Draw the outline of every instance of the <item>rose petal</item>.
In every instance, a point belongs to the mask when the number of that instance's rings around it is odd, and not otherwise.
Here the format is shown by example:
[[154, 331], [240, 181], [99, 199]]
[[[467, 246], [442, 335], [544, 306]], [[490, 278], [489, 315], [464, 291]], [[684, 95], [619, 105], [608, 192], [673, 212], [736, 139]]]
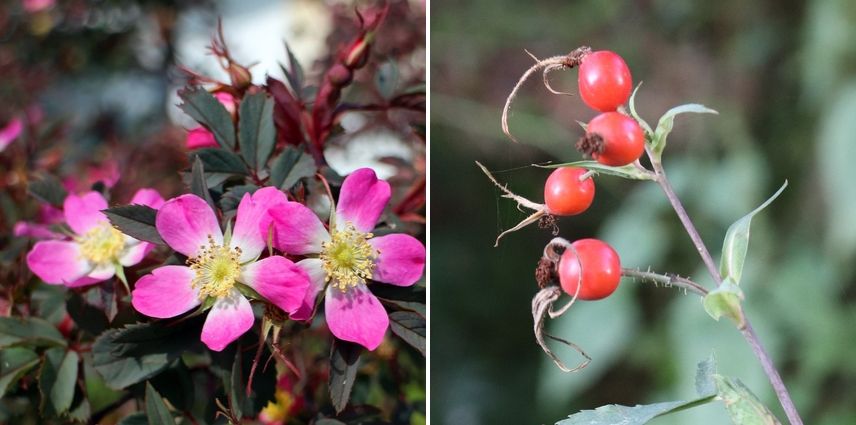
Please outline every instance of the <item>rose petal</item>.
[[249, 301], [235, 289], [232, 289], [228, 295], [217, 300], [209, 312], [201, 333], [201, 339], [212, 351], [221, 351], [230, 343], [234, 341], [252, 327], [254, 320], [254, 315]]
[[68, 195], [64, 202], [63, 209], [65, 221], [74, 232], [79, 235], [85, 234], [89, 230], [99, 225], [109, 222], [107, 217], [100, 211], [108, 207], [107, 202], [101, 194], [94, 191], [90, 191], [79, 196], [72, 194]]
[[78, 243], [67, 241], [41, 241], [36, 243], [27, 256], [27, 263], [31, 271], [42, 280], [49, 284], [64, 284], [73, 282], [83, 277], [92, 270], [92, 266], [81, 255]]
[[362, 168], [351, 173], [344, 181], [341, 189], [336, 212], [336, 228], [342, 228], [346, 222], [352, 223], [356, 229], [362, 232], [369, 232], [373, 230], [379, 218], [387, 204], [391, 195], [390, 185], [386, 181], [378, 179], [374, 171], [369, 168]]
[[130, 204], [144, 205], [156, 209], [158, 209], [166, 202], [157, 190], [149, 188], [141, 188], [135, 193], [130, 202]]
[[367, 240], [370, 244], [379, 251], [379, 255], [376, 259], [373, 280], [400, 286], [410, 286], [417, 282], [422, 276], [424, 270], [426, 258], [426, 250], [424, 245], [414, 237], [404, 234], [391, 234]]
[[267, 187], [257, 190], [253, 195], [245, 194], [238, 207], [236, 220], [230, 244], [231, 247], [240, 247], [243, 252], [239, 260], [243, 263], [258, 257], [266, 245], [267, 226], [262, 232], [261, 225], [265, 222], [270, 222], [268, 211], [272, 205], [287, 202], [286, 195], [274, 187]]
[[186, 139], [186, 146], [188, 149], [211, 148], [215, 148], [219, 146], [212, 132], [211, 132], [203, 127], [199, 127], [188, 131]]
[[195, 257], [201, 246], [208, 244], [208, 236], [213, 237], [215, 243], [222, 245], [223, 241], [223, 236], [214, 212], [202, 198], [192, 194], [186, 194], [169, 200], [159, 209], [156, 218], [156, 228], [165, 242], [173, 249], [189, 257]]
[[326, 281], [326, 273], [323, 269], [322, 264], [322, 260], [315, 258], [310, 258], [299, 261], [296, 265], [305, 271], [309, 275], [310, 284], [306, 292], [302, 303], [298, 310], [290, 315], [291, 319], [299, 321], [307, 320], [312, 317], [315, 307], [317, 296], [324, 288]]
[[[122, 266], [129, 267], [137, 264], [142, 261], [145, 256], [154, 248], [154, 245], [146, 242], [137, 241], [126, 245], [125, 253], [119, 258], [119, 261]], [[129, 237], [126, 239], [133, 239]]]
[[302, 269], [286, 258], [281, 256], [272, 256], [243, 267], [240, 281], [254, 289], [261, 295], [284, 311], [291, 313], [297, 310], [301, 305], [310, 284], [309, 275]]
[[16, 117], [9, 121], [7, 125], [0, 130], [0, 153], [13, 141], [19, 136], [23, 128], [23, 124], [21, 119]]
[[36, 239], [61, 239], [65, 236], [63, 235], [52, 231], [49, 225], [46, 225], [32, 222], [20, 221], [13, 226], [13, 235], [19, 237], [28, 237]]
[[269, 213], [273, 226], [273, 246], [280, 250], [289, 254], [301, 255], [321, 252], [321, 242], [330, 241], [330, 236], [323, 224], [311, 209], [297, 202], [288, 202], [274, 205], [270, 208]]
[[200, 303], [198, 291], [191, 284], [194, 273], [189, 267], [172, 265], [160, 267], [139, 279], [136, 283], [132, 295], [132, 305], [139, 312], [147, 316], [158, 318], [169, 318], [177, 316], [197, 307]]
[[328, 326], [333, 335], [340, 339], [357, 343], [364, 346], [369, 350], [374, 350], [382, 341], [389, 322], [387, 314], [380, 302], [369, 290], [365, 285], [359, 285], [344, 292], [332, 286], [327, 287], [325, 303], [325, 313]]

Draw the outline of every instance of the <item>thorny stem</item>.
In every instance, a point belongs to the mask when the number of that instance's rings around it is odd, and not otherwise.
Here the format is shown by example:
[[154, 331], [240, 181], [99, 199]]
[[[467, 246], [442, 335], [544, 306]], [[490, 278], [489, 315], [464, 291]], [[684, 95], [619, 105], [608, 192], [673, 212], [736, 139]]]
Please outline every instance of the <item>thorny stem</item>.
[[[775, 367], [771, 358], [762, 345], [749, 320], [741, 310], [741, 315], [745, 318], [743, 326], [739, 329], [761, 364], [763, 369], [771, 384], [783, 409], [792, 425], [804, 425], [802, 420], [779, 373]], [[661, 161], [646, 148], [649, 157], [656, 175], [656, 181], [660, 185], [685, 228], [714, 281], [717, 286], [721, 285], [722, 278], [711, 255], [666, 176]]]
[[656, 273], [654, 272], [623, 268], [621, 272], [622, 276], [641, 279], [660, 283], [667, 285], [678, 287], [691, 291], [699, 295], [703, 296], [707, 294], [708, 290], [701, 285], [691, 280], [675, 275], [669, 275]]

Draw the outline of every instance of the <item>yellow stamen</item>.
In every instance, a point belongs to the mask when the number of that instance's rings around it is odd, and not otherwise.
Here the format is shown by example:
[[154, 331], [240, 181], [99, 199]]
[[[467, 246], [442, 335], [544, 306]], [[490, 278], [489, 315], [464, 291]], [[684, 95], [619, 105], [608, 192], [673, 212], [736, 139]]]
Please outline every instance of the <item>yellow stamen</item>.
[[200, 299], [204, 300], [208, 297], [222, 298], [227, 295], [234, 286], [236, 280], [240, 274], [241, 268], [239, 260], [242, 252], [240, 248], [230, 248], [224, 245], [218, 245], [211, 235], [208, 235], [208, 244], [200, 247], [198, 256], [187, 259], [187, 263], [194, 272], [194, 276], [192, 280], [192, 286], [199, 290]]
[[79, 245], [81, 254], [84, 258], [92, 263], [99, 265], [108, 264], [116, 261], [125, 245], [125, 239], [123, 234], [108, 223], [103, 223], [91, 229], [84, 234], [74, 238]]
[[344, 228], [331, 230], [331, 241], [322, 243], [322, 250], [320, 254], [327, 281], [344, 292], [350, 288], [365, 283], [366, 279], [371, 278], [375, 267], [375, 261], [380, 252], [368, 243], [368, 239], [373, 237], [373, 233], [365, 233], [357, 231], [351, 222], [347, 222]]

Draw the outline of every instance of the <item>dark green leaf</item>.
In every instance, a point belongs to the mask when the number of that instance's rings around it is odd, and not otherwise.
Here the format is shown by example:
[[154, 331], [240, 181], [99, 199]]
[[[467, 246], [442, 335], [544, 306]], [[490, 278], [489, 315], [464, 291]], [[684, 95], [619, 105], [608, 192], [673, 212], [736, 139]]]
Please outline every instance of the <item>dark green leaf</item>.
[[224, 213], [231, 211], [236, 210], [243, 196], [248, 193], [251, 194], [255, 192], [258, 188], [258, 186], [251, 184], [246, 185], [239, 185], [230, 187], [223, 195], [220, 199], [219, 202], [221, 209]]
[[150, 378], [166, 368], [187, 350], [197, 349], [199, 338], [198, 317], [173, 324], [168, 324], [161, 322], [128, 325], [123, 328], [109, 330], [98, 337], [92, 347], [93, 357], [93, 364], [108, 386], [115, 389], [121, 389]]
[[22, 376], [39, 363], [39, 357], [35, 352], [27, 348], [19, 347], [13, 347], [0, 350], [0, 399], [4, 396], [7, 390], [19, 380]]
[[0, 349], [5, 349], [14, 346], [66, 346], [66, 340], [58, 330], [50, 323], [42, 319], [34, 317], [25, 318], [5, 317], [0, 317]]
[[127, 416], [120, 420], [116, 425], [148, 425], [149, 423], [146, 414], [141, 412], [137, 412]]
[[235, 130], [231, 115], [221, 103], [210, 93], [206, 90], [200, 87], [194, 87], [179, 91], [179, 97], [185, 102], [178, 106], [185, 112], [211, 131], [220, 146], [227, 149], [234, 149], [236, 144], [235, 137]]
[[273, 150], [276, 137], [273, 116], [274, 101], [263, 92], [245, 96], [240, 105], [239, 136], [239, 143], [241, 154], [250, 167], [258, 170], [264, 167]]
[[396, 311], [389, 315], [391, 331], [397, 335], [410, 345], [415, 348], [424, 356], [426, 355], [426, 322], [424, 317], [417, 313], [409, 311]]
[[703, 307], [712, 318], [718, 321], [720, 317], [724, 316], [731, 319], [740, 327], [744, 326], [745, 319], [742, 312], [741, 303], [743, 299], [743, 294], [739, 287], [730, 278], [726, 278], [719, 287], [709, 292], [703, 299]]
[[314, 422], [315, 425], [347, 425], [346, 423], [332, 418], [323, 418]]
[[72, 292], [66, 304], [66, 309], [69, 315], [79, 328], [94, 336], [96, 336], [108, 328], [109, 323], [105, 314], [102, 310], [87, 302], [83, 295]]
[[297, 60], [289, 46], [285, 45], [288, 57], [289, 64], [288, 69], [282, 68], [286, 77], [292, 92], [296, 94], [299, 99], [300, 97], [304, 82], [304, 71], [301, 65]]
[[357, 372], [359, 359], [362, 349], [359, 345], [336, 339], [331, 350], [330, 369], [329, 390], [332, 403], [337, 413], [342, 411], [347, 405], [352, 391]]
[[66, 191], [57, 177], [50, 175], [36, 181], [30, 182], [28, 186], [28, 190], [31, 195], [42, 201], [61, 208], [67, 195]]
[[41, 395], [40, 410], [51, 416], [59, 416], [68, 411], [74, 398], [79, 362], [79, 355], [74, 351], [67, 351], [63, 348], [56, 347], [45, 351], [45, 359], [39, 375], [39, 388]]
[[246, 401], [246, 393], [244, 390], [244, 385], [242, 365], [241, 361], [242, 357], [239, 350], [236, 354], [226, 386], [229, 394], [229, 404], [232, 416], [238, 419], [243, 418], [243, 406]]
[[668, 111], [660, 118], [651, 143], [651, 151], [656, 158], [659, 158], [665, 148], [667, 137], [672, 130], [675, 116], [684, 113], [705, 113], [718, 114], [718, 112], [699, 104], [685, 104], [673, 108]]
[[192, 165], [191, 175], [190, 192], [204, 199], [209, 206], [214, 210], [216, 210], [214, 202], [209, 191], [205, 177], [205, 168], [199, 156], [197, 156]]
[[163, 399], [160, 395], [149, 382], [146, 382], [146, 394], [145, 399], [146, 413], [149, 425], [174, 425], [175, 423], [173, 417]]
[[85, 397], [78, 391], [76, 399], [80, 400], [74, 404], [74, 407], [70, 409], [66, 416], [74, 422], [82, 423], [86, 423], [90, 418], [91, 414], [91, 405], [89, 399]]
[[788, 183], [786, 180], [783, 185], [773, 195], [757, 208], [738, 220], [729, 227], [724, 240], [720, 265], [720, 273], [724, 279], [729, 278], [736, 284], [740, 283], [743, 268], [748, 249], [751, 221], [753, 217], [773, 202], [783, 191], [787, 187]]
[[719, 375], [714, 375], [715, 384], [718, 391], [719, 398], [723, 401], [733, 423], [739, 425], [779, 425], [780, 423], [770, 411], [739, 379], [726, 377]]
[[124, 233], [136, 239], [157, 244], [164, 244], [155, 226], [155, 222], [157, 211], [149, 206], [139, 205], [128, 205], [109, 208], [102, 211], [108, 218], [112, 225]]
[[425, 302], [426, 304], [426, 292], [424, 286], [416, 285], [408, 287], [402, 287], [391, 285], [370, 285], [371, 292], [385, 304], [393, 306], [399, 310], [413, 311], [425, 317], [426, 313]]
[[569, 166], [585, 168], [596, 172], [634, 180], [654, 180], [654, 174], [645, 170], [637, 168], [631, 164], [619, 167], [608, 166], [601, 164], [596, 161], [587, 160], [561, 164], [539, 165], [535, 166], [542, 168], [557, 168]]
[[288, 146], [274, 161], [271, 168], [270, 184], [283, 190], [288, 190], [302, 178], [309, 177], [315, 174], [316, 170], [314, 161], [310, 155], [306, 155], [302, 150]]
[[205, 167], [205, 171], [209, 173], [213, 172], [240, 175], [248, 175], [249, 172], [246, 166], [239, 156], [231, 152], [217, 148], [207, 148], [197, 150], [192, 153], [191, 157], [197, 157], [201, 160]]

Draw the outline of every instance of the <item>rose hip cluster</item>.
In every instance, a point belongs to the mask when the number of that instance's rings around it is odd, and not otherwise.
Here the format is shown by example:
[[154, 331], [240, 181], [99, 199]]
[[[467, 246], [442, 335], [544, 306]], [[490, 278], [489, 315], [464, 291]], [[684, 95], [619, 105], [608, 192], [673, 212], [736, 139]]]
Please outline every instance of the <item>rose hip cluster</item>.
[[[624, 166], [637, 161], [644, 151], [645, 136], [641, 126], [632, 118], [617, 110], [629, 100], [632, 89], [632, 79], [630, 71], [624, 60], [616, 53], [604, 50], [585, 54], [580, 58], [578, 83], [580, 96], [586, 105], [601, 112], [586, 125], [586, 133], [576, 145], [577, 149], [603, 165], [612, 166]], [[613, 248], [604, 242], [596, 239], [583, 239], [575, 242], [563, 253], [558, 265], [558, 275], [562, 289], [570, 295], [583, 300], [595, 300], [604, 298], [616, 291], [621, 275], [619, 256]], [[594, 181], [585, 169], [576, 167], [561, 167], [552, 172], [545, 183], [544, 196], [547, 209], [550, 214], [564, 216], [577, 215], [587, 210], [593, 201], [595, 190]]]

